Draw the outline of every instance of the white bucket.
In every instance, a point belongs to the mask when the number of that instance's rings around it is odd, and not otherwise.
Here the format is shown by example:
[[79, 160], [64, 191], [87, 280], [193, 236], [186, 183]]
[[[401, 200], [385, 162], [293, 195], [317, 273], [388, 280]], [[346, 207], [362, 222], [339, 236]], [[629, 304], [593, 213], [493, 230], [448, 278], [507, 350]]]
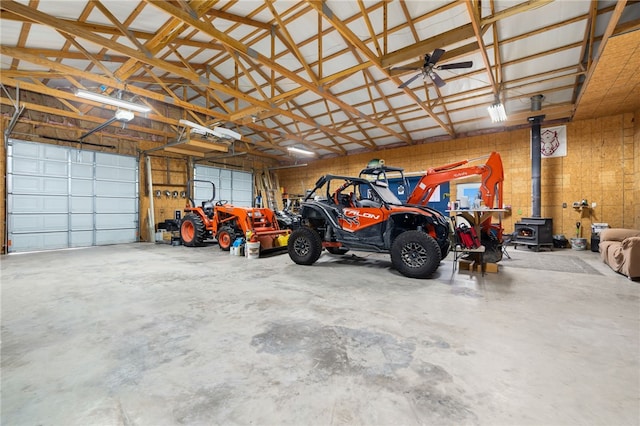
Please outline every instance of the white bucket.
[[251, 242], [247, 241], [246, 244], [245, 249], [246, 253], [246, 257], [250, 259], [255, 259], [259, 258], [260, 244], [260, 242]]
[[585, 238], [571, 238], [571, 248], [574, 250], [578, 251], [582, 251], [586, 249], [587, 243], [587, 239]]

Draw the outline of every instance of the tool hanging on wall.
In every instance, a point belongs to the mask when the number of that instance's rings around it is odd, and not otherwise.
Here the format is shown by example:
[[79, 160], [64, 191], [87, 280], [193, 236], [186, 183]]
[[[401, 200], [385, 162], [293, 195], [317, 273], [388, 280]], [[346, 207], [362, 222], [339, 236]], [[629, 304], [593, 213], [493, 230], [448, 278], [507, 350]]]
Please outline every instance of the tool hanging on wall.
[[581, 231], [580, 233], [581, 227], [581, 222], [576, 222], [576, 238], [581, 238]]

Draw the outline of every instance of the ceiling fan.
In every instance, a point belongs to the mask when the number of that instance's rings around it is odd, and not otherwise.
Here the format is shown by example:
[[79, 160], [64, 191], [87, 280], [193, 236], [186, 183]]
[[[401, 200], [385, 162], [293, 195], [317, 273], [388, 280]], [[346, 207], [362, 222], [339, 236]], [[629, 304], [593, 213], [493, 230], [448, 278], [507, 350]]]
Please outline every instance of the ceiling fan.
[[473, 65], [472, 61], [468, 61], [456, 63], [447, 64], [436, 66], [435, 65], [445, 52], [443, 49], [435, 49], [431, 55], [425, 53], [424, 64], [419, 68], [408, 68], [398, 67], [393, 69], [400, 70], [416, 70], [420, 71], [418, 74], [401, 84], [398, 88], [403, 88], [405, 87], [421, 76], [425, 79], [428, 77], [432, 80], [437, 87], [441, 87], [445, 85], [445, 81], [433, 70], [445, 70], [452, 69], [471, 68]]

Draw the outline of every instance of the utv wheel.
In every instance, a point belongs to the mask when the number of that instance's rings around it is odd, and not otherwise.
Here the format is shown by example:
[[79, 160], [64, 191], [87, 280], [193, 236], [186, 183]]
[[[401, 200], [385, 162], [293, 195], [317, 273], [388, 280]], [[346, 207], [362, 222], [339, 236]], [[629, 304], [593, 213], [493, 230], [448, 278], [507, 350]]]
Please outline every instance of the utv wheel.
[[294, 231], [290, 236], [288, 242], [288, 252], [290, 257], [296, 264], [305, 265], [310, 265], [316, 262], [321, 255], [322, 247], [322, 242], [317, 232], [310, 228], [303, 227]]
[[410, 230], [399, 235], [392, 244], [391, 251], [391, 258], [393, 266], [401, 273], [406, 276], [412, 278], [425, 278], [430, 276], [435, 272], [439, 265], [441, 258], [440, 248], [436, 240], [424, 232], [415, 230]]
[[231, 227], [227, 226], [221, 227], [216, 236], [220, 249], [224, 251], [229, 251], [231, 246], [235, 239], [235, 232]]
[[342, 255], [346, 254], [349, 250], [341, 247], [326, 247], [326, 249], [330, 254], [337, 255]]
[[189, 212], [183, 219], [180, 229], [180, 234], [183, 244], [184, 245], [189, 247], [202, 246], [205, 238], [206, 229], [203, 220], [197, 215]]

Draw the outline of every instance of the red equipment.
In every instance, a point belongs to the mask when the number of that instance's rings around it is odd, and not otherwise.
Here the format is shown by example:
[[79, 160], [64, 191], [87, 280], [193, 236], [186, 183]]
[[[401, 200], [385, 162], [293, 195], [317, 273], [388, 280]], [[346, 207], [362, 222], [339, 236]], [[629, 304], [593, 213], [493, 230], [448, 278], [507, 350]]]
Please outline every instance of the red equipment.
[[[496, 152], [493, 152], [487, 156], [480, 157], [473, 159], [465, 160], [434, 168], [429, 168], [419, 181], [407, 200], [407, 204], [411, 204], [426, 205], [433, 194], [434, 190], [442, 183], [463, 178], [474, 175], [481, 175], [480, 193], [485, 206], [489, 208], [503, 208], [503, 190], [502, 186], [504, 178], [503, 168], [500, 155]], [[485, 164], [460, 168], [467, 163], [489, 157]], [[497, 197], [497, 204], [495, 204]]]
[[[426, 206], [438, 186], [443, 183], [476, 175], [481, 175], [481, 182], [479, 190], [482, 200], [487, 208], [503, 208], [503, 190], [504, 172], [500, 155], [496, 151], [478, 158], [464, 160], [438, 167], [429, 168], [421, 178], [407, 199], [406, 204]], [[481, 225], [481, 236], [482, 243], [487, 249], [487, 255], [490, 261], [499, 261], [502, 256], [501, 246], [503, 230], [501, 224], [492, 224], [490, 215]], [[399, 172], [404, 182], [403, 169], [381, 166], [364, 169], [361, 174], [379, 179], [386, 180], [386, 172]], [[463, 167], [464, 165], [487, 157], [486, 163], [481, 165], [474, 165]]]

